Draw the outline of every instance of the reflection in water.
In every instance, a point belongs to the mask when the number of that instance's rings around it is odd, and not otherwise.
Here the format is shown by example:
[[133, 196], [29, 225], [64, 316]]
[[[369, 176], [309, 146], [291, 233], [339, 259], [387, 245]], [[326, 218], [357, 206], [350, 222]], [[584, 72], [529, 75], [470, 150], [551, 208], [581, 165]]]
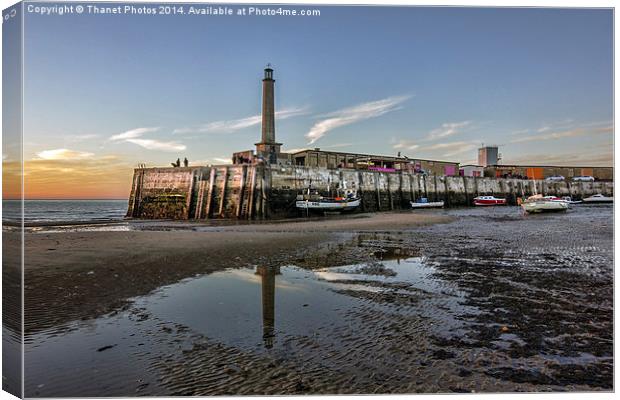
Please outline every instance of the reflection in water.
[[420, 253], [417, 249], [413, 249], [404, 247], [386, 247], [388, 248], [383, 248], [373, 253], [376, 258], [381, 261], [386, 261], [393, 260], [400, 264], [401, 260], [404, 261], [411, 258], [419, 257]]
[[273, 348], [273, 339], [275, 335], [275, 276], [280, 274], [280, 267], [257, 266], [256, 270], [256, 274], [261, 276], [262, 304], [263, 336], [264, 344], [266, 348]]

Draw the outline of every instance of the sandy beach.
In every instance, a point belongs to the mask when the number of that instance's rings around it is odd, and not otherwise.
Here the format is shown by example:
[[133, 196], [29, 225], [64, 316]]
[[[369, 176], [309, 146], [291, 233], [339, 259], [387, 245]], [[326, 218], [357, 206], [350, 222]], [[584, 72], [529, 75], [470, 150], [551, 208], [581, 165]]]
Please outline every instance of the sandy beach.
[[583, 207], [564, 215], [524, 217], [515, 206], [493, 210], [467, 209], [364, 215], [346, 218], [252, 224], [210, 225], [195, 223], [136, 221], [123, 223], [123, 230], [107, 231], [102, 227], [47, 228], [26, 233], [26, 361], [30, 367], [25, 376], [27, 396], [78, 396], [374, 393], [417, 393], [610, 390], [612, 386], [612, 225], [606, 223], [612, 210]]

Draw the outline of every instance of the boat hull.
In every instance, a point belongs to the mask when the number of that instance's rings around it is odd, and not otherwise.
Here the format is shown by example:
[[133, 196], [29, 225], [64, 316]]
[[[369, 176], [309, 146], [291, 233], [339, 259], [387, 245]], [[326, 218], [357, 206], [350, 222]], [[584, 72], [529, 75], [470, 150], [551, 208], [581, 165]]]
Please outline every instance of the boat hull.
[[499, 200], [500, 199], [496, 200], [474, 200], [474, 205], [477, 206], [492, 206], [503, 205], [507, 204], [505, 199]]
[[566, 211], [569, 208], [568, 203], [564, 202], [554, 201], [546, 201], [542, 202], [524, 202], [521, 206], [526, 212], [531, 213], [556, 212]]
[[422, 208], [442, 208], [444, 207], [444, 203], [443, 201], [440, 201], [436, 202], [432, 202], [422, 203], [410, 202], [411, 206], [411, 208], [415, 209]]
[[341, 201], [320, 201], [300, 200], [296, 201], [296, 207], [303, 210], [325, 212], [350, 211], [356, 209], [361, 204], [361, 199], [348, 199]]
[[606, 204], [613, 203], [613, 198], [597, 199], [586, 198], [582, 200], [583, 203], [588, 204]]

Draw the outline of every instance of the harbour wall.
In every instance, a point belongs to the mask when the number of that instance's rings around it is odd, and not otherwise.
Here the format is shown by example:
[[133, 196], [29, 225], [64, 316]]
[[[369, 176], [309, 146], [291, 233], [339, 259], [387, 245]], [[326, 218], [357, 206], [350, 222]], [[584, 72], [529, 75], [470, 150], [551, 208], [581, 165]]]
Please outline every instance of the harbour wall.
[[549, 182], [538, 180], [431, 175], [427, 176], [405, 172], [385, 172], [349, 169], [331, 169], [315, 167], [292, 166], [238, 165], [221, 165], [207, 167], [141, 168], [135, 169], [128, 208], [127, 217], [151, 219], [272, 219], [298, 216], [299, 212], [295, 207], [296, 196], [303, 190], [309, 187], [325, 195], [335, 194], [338, 187], [354, 188], [363, 200], [357, 212], [372, 212], [396, 210], [409, 208], [409, 202], [425, 196], [430, 201], [444, 200], [446, 207], [471, 206], [475, 197], [482, 195], [493, 195], [506, 198], [509, 204], [516, 204], [518, 197], [527, 197], [535, 194], [569, 196], [576, 200], [598, 193], [613, 197], [613, 182]]

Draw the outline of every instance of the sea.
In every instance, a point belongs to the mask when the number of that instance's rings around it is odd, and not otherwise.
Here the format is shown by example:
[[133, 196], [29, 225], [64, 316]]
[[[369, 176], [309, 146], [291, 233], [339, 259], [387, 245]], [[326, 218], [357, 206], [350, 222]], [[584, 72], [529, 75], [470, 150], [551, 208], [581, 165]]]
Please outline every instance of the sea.
[[[78, 223], [109, 222], [122, 220], [127, 211], [128, 200], [24, 200], [24, 223], [31, 224]], [[21, 220], [21, 200], [2, 200], [2, 221], [17, 223]]]

